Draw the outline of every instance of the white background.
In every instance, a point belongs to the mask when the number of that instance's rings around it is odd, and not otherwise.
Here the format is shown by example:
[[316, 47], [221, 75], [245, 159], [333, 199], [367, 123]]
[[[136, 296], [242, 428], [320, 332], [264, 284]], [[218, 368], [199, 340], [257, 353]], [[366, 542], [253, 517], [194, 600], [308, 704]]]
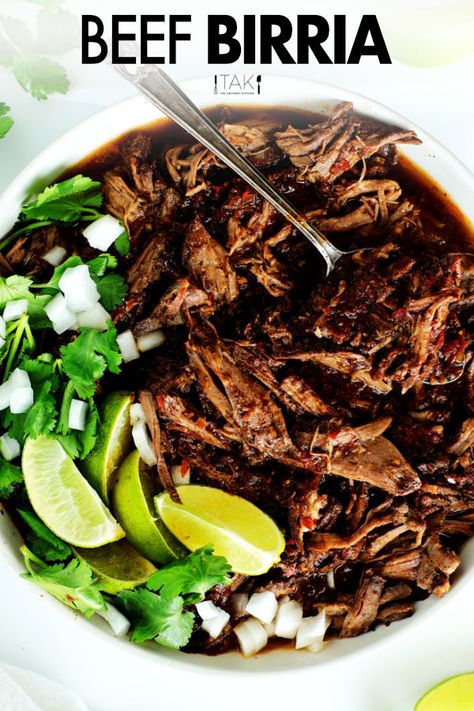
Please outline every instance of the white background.
[[[160, 666], [159, 657], [148, 659], [98, 637], [71, 615], [57, 614], [55, 606], [45, 605], [41, 595], [0, 561], [0, 660], [36, 671], [75, 689], [94, 711], [205, 710], [223, 708], [229, 711], [270, 707], [275, 711], [294, 709], [330, 711], [410, 711], [418, 697], [433, 684], [450, 675], [474, 669], [474, 650], [472, 590], [464, 590], [437, 616], [415, 629], [413, 636], [395, 637], [384, 649], [331, 667], [295, 675], [232, 677], [189, 672]], [[317, 80], [349, 88], [389, 105], [425, 128], [474, 170], [474, 103], [472, 87], [474, 55], [465, 59], [437, 68], [414, 68], [396, 62], [390, 66], [379, 66], [370, 60], [358, 66], [272, 66], [272, 72]], [[16, 122], [13, 130], [0, 145], [0, 189], [4, 188], [24, 165], [56, 137], [96, 110], [130, 95], [130, 90], [105, 66], [80, 68], [77, 52], [65, 58], [73, 83], [70, 94], [40, 104], [20, 90], [14, 79], [0, 67], [0, 100], [11, 105]], [[190, 2], [138, 0], [134, 3], [121, 0], [101, 2], [87, 0], [68, 4], [85, 12], [127, 11], [193, 13], [193, 43], [178, 54], [179, 64], [170, 70], [176, 79], [193, 78], [229, 69], [206, 66], [205, 48], [199, 38], [205, 36], [205, 13], [225, 11], [220, 3], [198, 3], [202, 10], [198, 13]], [[317, 11], [329, 17], [335, 12], [346, 12], [345, 3], [312, 3], [297, 0], [290, 5], [300, 13]], [[440, 15], [443, 32], [437, 37], [419, 28], [421, 42], [443, 42], [446, 36], [456, 39], [455, 12], [452, 16]], [[269, 11], [289, 14], [277, 3], [239, 2], [239, 14]], [[411, 2], [397, 2], [402, 28], [413, 24]], [[1, 12], [18, 13], [19, 0], [1, 0]], [[455, 3], [430, 3], [430, 19], [438, 6], [454, 7]], [[370, 6], [359, 2], [358, 13], [352, 12], [352, 21]], [[378, 2], [377, 13], [390, 10], [390, 3]], [[232, 71], [243, 71], [243, 66], [233, 65]], [[264, 77], [268, 66], [259, 68]]]

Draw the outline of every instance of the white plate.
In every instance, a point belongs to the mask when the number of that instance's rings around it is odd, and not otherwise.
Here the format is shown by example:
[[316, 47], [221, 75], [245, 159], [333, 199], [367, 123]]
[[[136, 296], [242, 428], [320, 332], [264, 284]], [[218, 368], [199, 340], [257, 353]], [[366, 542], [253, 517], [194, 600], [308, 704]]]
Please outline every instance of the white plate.
[[[459, 207], [470, 222], [474, 223], [474, 177], [448, 150], [421, 129], [403, 117], [377, 102], [345, 90], [314, 82], [283, 77], [265, 76], [261, 95], [229, 95], [215, 100], [211, 79], [186, 82], [181, 86], [199, 106], [210, 106], [216, 104], [266, 106], [285, 106], [327, 112], [337, 103], [344, 100], [353, 101], [356, 112], [415, 131], [422, 141], [420, 146], [403, 145], [402, 152], [431, 176]], [[397, 635], [423, 634], [422, 624], [449, 605], [455, 604], [457, 591], [470, 584], [474, 575], [474, 541], [470, 540], [463, 549], [461, 556], [462, 564], [449, 594], [441, 599], [430, 598], [418, 604], [414, 617], [400, 621], [353, 639], [333, 641], [319, 655], [302, 651], [276, 650], [246, 661], [237, 652], [211, 658], [203, 655], [187, 655], [158, 648], [154, 644], [132, 647], [130, 642], [114, 638], [106, 625], [100, 620], [80, 618], [80, 624], [89, 626], [92, 646], [96, 635], [108, 634], [111, 643], [138, 654], [154, 655], [157, 664], [179, 664], [185, 667], [248, 673], [256, 673], [303, 669], [317, 665], [348, 661], [350, 657], [390, 642]], [[101, 146], [127, 131], [161, 118], [160, 112], [140, 97], [134, 97], [98, 113], [67, 133], [45, 150], [22, 171], [0, 198], [0, 235], [6, 233], [15, 222], [25, 198], [49, 184], [64, 170]], [[0, 555], [20, 573], [24, 571], [19, 553], [19, 535], [8, 516], [3, 514], [0, 518]], [[46, 595], [43, 603], [59, 616], [75, 614]]]

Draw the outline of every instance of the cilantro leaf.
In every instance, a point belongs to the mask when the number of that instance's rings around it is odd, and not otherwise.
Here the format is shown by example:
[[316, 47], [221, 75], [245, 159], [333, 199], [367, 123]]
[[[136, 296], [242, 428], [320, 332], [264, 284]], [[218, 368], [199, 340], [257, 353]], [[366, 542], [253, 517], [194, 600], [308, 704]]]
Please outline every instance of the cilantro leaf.
[[69, 558], [72, 554], [71, 548], [63, 541], [56, 536], [36, 515], [32, 510], [17, 509], [18, 513], [28, 527], [25, 537], [33, 553], [46, 561], [61, 561]]
[[96, 387], [96, 381], [102, 377], [107, 369], [116, 374], [120, 372], [120, 366], [122, 359], [116, 339], [116, 330], [110, 321], [107, 332], [102, 332], [82, 327], [78, 336], [74, 341], [60, 348], [64, 371], [73, 383], [80, 398], [87, 399], [94, 395]]
[[87, 415], [85, 429], [82, 431], [69, 429], [69, 413], [71, 401], [76, 395], [74, 384], [70, 381], [64, 391], [60, 415], [57, 428], [58, 438], [68, 455], [73, 459], [77, 458], [84, 459], [92, 450], [96, 442], [100, 420], [99, 412], [93, 398], [89, 398]]
[[129, 236], [125, 229], [124, 232], [115, 240], [114, 245], [117, 252], [120, 256], [126, 256], [130, 251], [131, 245], [130, 241]]
[[[100, 206], [102, 201], [101, 184], [81, 175], [78, 175], [64, 181], [46, 187], [44, 191], [25, 204], [22, 209], [22, 219], [47, 220], [56, 220], [64, 222], [75, 222], [81, 218], [84, 211], [96, 214], [95, 208]], [[79, 257], [72, 257], [66, 261], [75, 260], [77, 264], [82, 262]], [[63, 263], [62, 269], [66, 268]]]
[[192, 632], [194, 621], [194, 616], [192, 612], [183, 610], [183, 598], [178, 596], [171, 599], [163, 597], [145, 589], [123, 591], [117, 596], [133, 627], [133, 631], [131, 637], [132, 641], [143, 642], [152, 638], [160, 645], [177, 650], [188, 642]]
[[65, 94], [69, 89], [70, 83], [65, 70], [59, 63], [50, 60], [38, 54], [23, 52], [17, 52], [13, 57], [11, 64], [11, 68], [19, 84], [36, 99], [40, 101], [46, 100], [51, 94], [56, 93]]
[[105, 609], [106, 605], [98, 586], [93, 582], [93, 571], [85, 561], [76, 559], [65, 565], [61, 563], [53, 565], [47, 565], [33, 554], [26, 546], [22, 546], [20, 550], [24, 558], [26, 568], [28, 572], [21, 576], [36, 583], [49, 593], [68, 606], [81, 612], [88, 617], [92, 616], [96, 611]]
[[11, 495], [17, 485], [23, 482], [23, 476], [20, 467], [13, 464], [0, 457], [0, 499], [8, 499]]
[[96, 208], [100, 206], [102, 202], [101, 183], [81, 175], [78, 175], [47, 187], [44, 191], [25, 204], [22, 209], [22, 218], [28, 220], [56, 220], [64, 222], [74, 222], [82, 218], [84, 212], [97, 213]]
[[168, 598], [172, 598], [178, 595], [184, 595], [193, 594], [193, 602], [197, 602], [202, 599], [208, 590], [218, 584], [225, 584], [229, 581], [228, 574], [232, 569], [224, 557], [214, 555], [212, 546], [208, 545], [181, 559], [175, 561], [158, 570], [152, 574], [147, 583], [147, 588], [155, 591], [160, 590], [162, 595]]
[[96, 281], [97, 288], [99, 292], [101, 303], [108, 312], [113, 311], [121, 302], [125, 296], [128, 290], [128, 286], [122, 276], [113, 272], [104, 276]]
[[118, 262], [116, 258], [112, 255], [106, 253], [102, 254], [87, 262], [90, 272], [92, 276], [101, 277], [105, 274], [107, 270], [112, 270], [117, 268]]
[[53, 360], [51, 354], [44, 354], [34, 360], [25, 355], [18, 366], [28, 373], [34, 393], [34, 403], [25, 413], [13, 414], [8, 410], [4, 411], [3, 418], [3, 424], [8, 429], [11, 436], [22, 442], [29, 436], [35, 438], [49, 433], [55, 428], [57, 416], [56, 400], [54, 394], [59, 384], [59, 379], [54, 370]]
[[8, 114], [10, 110], [10, 107], [0, 101], [0, 139], [4, 138], [15, 122], [13, 120]]
[[32, 327], [37, 328], [46, 328], [50, 326], [50, 322], [45, 313], [44, 309], [51, 296], [41, 294], [35, 295], [30, 291], [30, 287], [33, 282], [29, 278], [17, 275], [14, 275], [6, 278], [0, 276], [0, 310], [4, 308], [5, 304], [9, 301], [24, 299], [28, 300], [28, 318]]

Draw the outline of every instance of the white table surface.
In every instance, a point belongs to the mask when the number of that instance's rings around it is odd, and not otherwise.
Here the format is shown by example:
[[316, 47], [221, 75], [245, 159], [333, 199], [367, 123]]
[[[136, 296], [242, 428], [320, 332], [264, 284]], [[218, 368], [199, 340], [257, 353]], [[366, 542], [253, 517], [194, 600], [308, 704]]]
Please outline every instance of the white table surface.
[[[70, 614], [66, 620], [43, 602], [42, 594], [20, 578], [0, 560], [0, 659], [43, 674], [76, 690], [94, 711], [190, 711], [261, 709], [264, 704], [276, 711], [295, 709], [330, 711], [409, 711], [422, 692], [446, 676], [474, 669], [474, 650], [472, 589], [466, 589], [438, 615], [415, 629], [413, 636], [395, 637], [385, 648], [336, 666], [292, 676], [288, 673], [276, 677], [251, 675], [244, 680], [161, 667], [158, 659], [145, 659], [96, 636]], [[434, 69], [417, 69], [398, 64], [382, 67], [370, 63], [356, 67], [343, 66], [273, 67], [273, 73], [294, 75], [343, 86], [378, 99], [423, 126], [474, 170], [474, 102], [472, 89], [474, 58]], [[0, 68], [0, 99], [11, 105], [17, 122], [10, 135], [0, 143], [0, 190], [48, 143], [91, 113], [129, 95], [128, 89], [106, 67], [78, 68], [76, 56], [67, 59], [74, 84], [69, 95], [40, 104], [24, 94], [6, 72]], [[221, 70], [205, 66], [202, 52], [191, 48], [172, 73], [178, 79], [198, 77]], [[172, 7], [158, 8], [147, 0], [139, 0], [139, 10], [169, 11]], [[97, 4], [84, 0], [80, 10], [89, 11]], [[254, 12], [253, 5], [247, 1], [238, 10]], [[119, 12], [128, 4], [117, 0], [113, 10]], [[189, 3], [178, 2], [180, 12], [190, 11]], [[301, 0], [297, 8], [301, 12], [309, 5]], [[219, 7], [210, 1], [209, 12]], [[2, 0], [2, 7], [13, 0]], [[269, 68], [261, 68], [263, 76]]]

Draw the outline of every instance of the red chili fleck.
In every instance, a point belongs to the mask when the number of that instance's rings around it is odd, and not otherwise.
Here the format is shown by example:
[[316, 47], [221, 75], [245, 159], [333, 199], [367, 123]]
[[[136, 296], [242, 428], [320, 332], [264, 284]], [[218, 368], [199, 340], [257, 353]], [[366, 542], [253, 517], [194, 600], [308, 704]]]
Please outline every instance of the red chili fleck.
[[304, 527], [309, 531], [313, 530], [315, 526], [315, 522], [313, 518], [309, 516], [302, 516], [301, 518], [301, 522]]
[[187, 474], [189, 472], [190, 468], [189, 462], [185, 459], [183, 458], [181, 463], [181, 467], [180, 472], [181, 470], [181, 476], [184, 478]]
[[204, 429], [206, 426], [206, 422], [203, 418], [199, 417], [196, 423], [198, 427]]
[[157, 395], [156, 396], [156, 400], [157, 404], [159, 407], [163, 407], [164, 405], [164, 396], [163, 396], [159, 394]]

